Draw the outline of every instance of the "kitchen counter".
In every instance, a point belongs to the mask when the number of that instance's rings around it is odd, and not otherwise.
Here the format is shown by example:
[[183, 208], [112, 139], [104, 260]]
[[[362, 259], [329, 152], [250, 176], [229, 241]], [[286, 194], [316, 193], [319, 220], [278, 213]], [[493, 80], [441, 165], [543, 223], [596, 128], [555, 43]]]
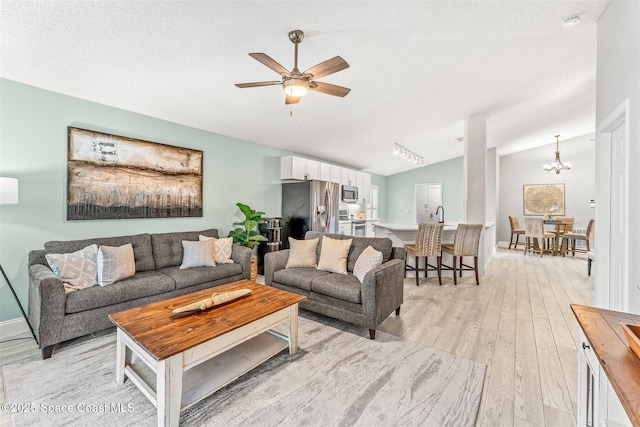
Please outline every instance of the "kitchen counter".
[[[376, 228], [383, 228], [387, 229], [391, 231], [409, 231], [417, 232], [418, 226], [417, 224], [401, 224], [385, 223], [376, 224]], [[446, 223], [443, 230], [444, 232], [453, 230], [454, 232], [457, 228], [458, 223]]]

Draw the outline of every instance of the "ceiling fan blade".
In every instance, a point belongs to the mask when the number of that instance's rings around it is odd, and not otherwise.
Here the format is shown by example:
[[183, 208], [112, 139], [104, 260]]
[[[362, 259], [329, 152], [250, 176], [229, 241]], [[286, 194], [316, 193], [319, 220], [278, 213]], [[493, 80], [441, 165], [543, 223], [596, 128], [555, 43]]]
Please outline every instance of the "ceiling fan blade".
[[286, 95], [285, 102], [286, 105], [298, 103], [300, 101], [300, 97], [294, 97]]
[[304, 72], [303, 74], [311, 74], [314, 79], [329, 75], [347, 68], [349, 67], [349, 64], [343, 59], [339, 56], [335, 57], [320, 63], [312, 67]]
[[279, 85], [283, 83], [280, 81], [266, 81], [264, 82], [258, 82], [244, 83], [234, 84], [238, 87], [240, 88], [244, 88], [259, 87], [264, 86]]
[[344, 87], [326, 83], [313, 81], [309, 85], [309, 89], [326, 94], [342, 97], [346, 96], [351, 90], [351, 89]]
[[249, 57], [250, 56], [269, 68], [282, 75], [290, 76], [291, 74], [289, 71], [276, 61], [267, 55], [263, 53], [249, 53]]

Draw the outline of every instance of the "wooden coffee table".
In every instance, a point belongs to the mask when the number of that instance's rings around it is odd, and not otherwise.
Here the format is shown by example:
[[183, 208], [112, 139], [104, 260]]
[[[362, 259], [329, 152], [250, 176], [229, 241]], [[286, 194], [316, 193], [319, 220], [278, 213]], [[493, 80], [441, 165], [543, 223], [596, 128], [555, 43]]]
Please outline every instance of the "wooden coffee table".
[[[298, 305], [305, 297], [245, 280], [240, 281], [112, 314], [108, 317], [117, 327], [117, 349], [116, 382], [123, 385], [126, 375], [157, 408], [159, 426], [178, 426], [181, 411], [214, 392], [288, 347], [291, 355], [297, 351], [298, 329]], [[226, 305], [180, 317], [172, 314], [173, 309], [210, 297], [215, 292], [220, 293], [240, 288], [252, 289], [251, 294]], [[289, 321], [289, 336], [277, 333], [270, 328]]]

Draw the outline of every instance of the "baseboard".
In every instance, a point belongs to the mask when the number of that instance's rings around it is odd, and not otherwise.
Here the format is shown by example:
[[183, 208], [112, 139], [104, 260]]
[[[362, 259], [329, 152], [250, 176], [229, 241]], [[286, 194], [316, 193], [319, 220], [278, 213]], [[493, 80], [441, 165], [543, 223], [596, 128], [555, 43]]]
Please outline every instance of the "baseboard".
[[18, 318], [9, 320], [0, 322], [0, 341], [1, 341], [23, 335], [31, 335], [29, 328], [24, 318]]

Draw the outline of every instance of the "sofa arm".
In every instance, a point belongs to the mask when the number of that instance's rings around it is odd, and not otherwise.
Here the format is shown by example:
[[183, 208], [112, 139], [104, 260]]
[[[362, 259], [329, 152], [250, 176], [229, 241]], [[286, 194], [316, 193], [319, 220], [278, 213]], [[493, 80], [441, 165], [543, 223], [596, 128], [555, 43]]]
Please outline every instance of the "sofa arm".
[[398, 259], [393, 259], [373, 269], [365, 275], [362, 288], [362, 301], [365, 326], [371, 329], [376, 329], [377, 325], [383, 321], [392, 311], [400, 307], [403, 302], [404, 268], [404, 260]]
[[406, 251], [404, 248], [400, 247], [392, 247], [391, 259], [399, 259], [403, 260], [405, 259]]
[[289, 249], [279, 251], [266, 253], [264, 259], [264, 270], [265, 284], [271, 287], [271, 285], [275, 271], [281, 270], [285, 268], [288, 260], [289, 254]]
[[40, 264], [34, 264], [29, 267], [29, 294], [28, 317], [37, 336], [40, 348], [43, 348], [60, 342], [64, 316], [65, 316], [66, 294], [62, 280], [55, 275], [47, 266]]
[[232, 245], [232, 252], [231, 259], [242, 266], [243, 273], [243, 277], [249, 281], [251, 277], [251, 259], [254, 251], [250, 248], [236, 244]]

